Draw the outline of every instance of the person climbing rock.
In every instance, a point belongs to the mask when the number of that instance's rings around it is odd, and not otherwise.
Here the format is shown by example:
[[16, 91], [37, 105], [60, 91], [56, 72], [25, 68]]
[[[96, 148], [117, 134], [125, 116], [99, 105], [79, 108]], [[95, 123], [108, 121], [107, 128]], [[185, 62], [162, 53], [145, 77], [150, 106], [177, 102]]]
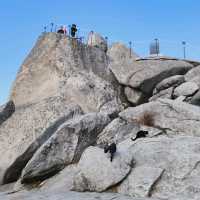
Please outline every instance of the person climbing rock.
[[75, 37], [76, 36], [77, 28], [75, 24], [72, 24], [71, 29], [71, 37]]
[[138, 139], [138, 138], [142, 138], [147, 136], [148, 135], [148, 131], [145, 131], [141, 130], [139, 131], [138, 131], [135, 138], [131, 138], [132, 141], [134, 141]]
[[110, 155], [110, 159], [111, 163], [114, 157], [114, 155], [117, 149], [116, 144], [117, 143], [112, 142], [114, 143], [109, 144], [111, 145], [106, 145], [104, 148], [104, 153], [108, 153], [109, 151]]

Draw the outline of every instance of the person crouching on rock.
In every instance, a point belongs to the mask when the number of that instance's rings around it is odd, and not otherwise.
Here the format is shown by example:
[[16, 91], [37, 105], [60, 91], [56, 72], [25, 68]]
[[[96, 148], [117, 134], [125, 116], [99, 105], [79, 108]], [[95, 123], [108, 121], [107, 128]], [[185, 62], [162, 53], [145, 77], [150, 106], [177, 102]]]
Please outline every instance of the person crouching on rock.
[[58, 29], [57, 33], [64, 34], [63, 26], [62, 26]]
[[114, 143], [109, 144], [111, 145], [106, 145], [104, 148], [104, 153], [108, 153], [109, 151], [110, 155], [110, 159], [111, 163], [114, 157], [114, 153], [115, 154], [117, 148], [116, 147], [116, 143], [112, 142]]

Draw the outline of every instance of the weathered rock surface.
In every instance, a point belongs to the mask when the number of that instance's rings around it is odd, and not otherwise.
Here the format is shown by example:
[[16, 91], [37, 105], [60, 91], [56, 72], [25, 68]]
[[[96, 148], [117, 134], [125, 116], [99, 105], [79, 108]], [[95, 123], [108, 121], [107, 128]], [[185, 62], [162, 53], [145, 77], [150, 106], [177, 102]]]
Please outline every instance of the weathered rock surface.
[[191, 65], [183, 61], [175, 60], [144, 60], [134, 61], [130, 59], [131, 60], [121, 60], [118, 62], [111, 62], [110, 67], [110, 68], [119, 82], [119, 83], [139, 89], [144, 93], [150, 95], [151, 95], [155, 86], [164, 79], [174, 75], [182, 75], [184, 74], [194, 66]]
[[[69, 76], [74, 81], [73, 86], [79, 86], [82, 84], [87, 87], [88, 82], [92, 82], [90, 77], [88, 81], [85, 76], [80, 80], [73, 78], [77, 73], [79, 77], [80, 72], [94, 74], [92, 78], [95, 86], [96, 86], [95, 80], [99, 77], [108, 82], [117, 88], [119, 85], [117, 84], [113, 75], [108, 68], [108, 62], [106, 54], [100, 49], [96, 48], [92, 48], [75, 40], [70, 39], [64, 35], [53, 33], [47, 33], [42, 35], [29, 55], [22, 65], [21, 68], [13, 85], [10, 98], [14, 100], [16, 106], [37, 102], [48, 97], [64, 95], [66, 102], [70, 103], [74, 100], [70, 97], [71, 92], [68, 96], [66, 89], [71, 85], [66, 85]], [[82, 89], [86, 90], [85, 94], [87, 99], [91, 97], [91, 93], [89, 93], [89, 97], [87, 97], [87, 90], [89, 89], [83, 87]], [[91, 99], [95, 99], [95, 92]], [[80, 87], [78, 87], [76, 91], [79, 91]], [[84, 102], [87, 106], [87, 101]], [[94, 112], [94, 109], [89, 111]], [[86, 80], [86, 83], [82, 82]]]
[[10, 101], [4, 105], [0, 107], [0, 125], [10, 117], [11, 117], [11, 116], [15, 111], [15, 106], [13, 101], [12, 100]]
[[110, 187], [115, 185], [121, 181], [127, 176], [131, 169], [132, 160], [130, 155], [126, 154], [126, 152], [123, 152], [117, 151], [113, 161], [111, 163], [109, 158], [107, 157], [102, 149], [95, 147], [89, 147], [83, 154], [80, 161], [78, 165], [79, 171], [79, 172], [76, 177], [75, 177], [73, 186], [73, 190], [78, 191], [96, 191], [100, 192], [104, 191]]
[[79, 160], [84, 149], [91, 145], [95, 143], [98, 135], [103, 129], [110, 121], [109, 117], [105, 115], [96, 113], [91, 113], [76, 118], [63, 124], [51, 137], [47, 142], [43, 144], [28, 163], [24, 169], [22, 173], [22, 182], [25, 183], [32, 182], [36, 180], [42, 180], [48, 177], [53, 175], [65, 167], [73, 162], [77, 162]]
[[87, 45], [88, 44], [90, 46], [98, 47], [104, 51], [105, 52], [107, 51], [108, 47], [106, 39], [101, 36], [100, 34], [93, 32], [91, 32], [88, 37]]
[[100, 112], [101, 113], [108, 115], [111, 119], [112, 119], [116, 118], [118, 115], [118, 113], [122, 111], [123, 109], [124, 111], [124, 107], [119, 100], [118, 102], [117, 99], [115, 100], [109, 101], [102, 106], [101, 105]]
[[174, 95], [175, 97], [184, 96], [191, 96], [195, 94], [199, 89], [198, 85], [196, 83], [190, 82], [186, 82], [184, 83], [179, 86], [175, 88], [173, 96]]
[[54, 176], [48, 179], [41, 183], [40, 191], [49, 191], [60, 192], [64, 192], [72, 190], [74, 178], [78, 172], [77, 165], [69, 165], [57, 174]]
[[40, 200], [38, 199], [45, 200], [98, 200], [114, 200], [112, 199], [119, 200], [157, 200], [159, 199], [151, 198], [134, 198], [118, 194], [112, 193], [91, 193], [87, 192], [83, 193], [73, 192], [56, 192], [50, 191], [46, 192], [36, 191], [32, 191], [26, 192], [28, 191], [24, 191], [20, 192], [12, 194], [0, 194], [0, 200], [11, 200], [15, 199], [26, 200]]
[[[81, 108], [76, 105], [66, 105], [64, 99], [60, 97], [52, 97], [39, 102], [39, 103], [32, 104], [24, 107], [18, 107], [13, 115], [1, 125], [0, 130], [0, 152], [1, 156], [0, 169], [0, 183], [2, 182], [7, 183], [15, 181], [20, 175], [21, 171], [33, 154], [41, 144], [39, 144], [43, 142], [50, 137], [52, 133], [51, 128], [54, 128], [53, 124], [54, 125], [57, 121], [58, 125], [63, 122], [62, 118], [63, 119], [72, 117], [83, 112], [79, 109]], [[44, 138], [37, 139], [50, 127], [46, 133]]]
[[[133, 157], [135, 161], [135, 165], [127, 179], [125, 179], [119, 187], [123, 186], [124, 191], [129, 191], [131, 195], [138, 194], [136, 195], [142, 197], [146, 196], [155, 197], [163, 199], [174, 199], [173, 196], [180, 196], [180, 198], [174, 198], [179, 200], [184, 199], [199, 199], [200, 195], [200, 187], [198, 179], [199, 179], [200, 173], [199, 165], [200, 159], [199, 148], [200, 150], [200, 139], [196, 137], [176, 137], [168, 138], [163, 136], [156, 138], [149, 138], [141, 140], [136, 143], [132, 144], [129, 148], [129, 152]], [[128, 141], [122, 145], [124, 146], [128, 146]], [[145, 182], [142, 184], [139, 182], [144, 180]], [[151, 170], [145, 169], [148, 166]], [[133, 180], [133, 176], [136, 178]], [[136, 187], [140, 185], [142, 187]], [[163, 169], [165, 171], [162, 173]], [[132, 184], [130, 183], [136, 181]], [[127, 187], [124, 186], [127, 184]], [[140, 170], [143, 168], [144, 170]]]
[[[119, 97], [113, 86], [109, 83], [101, 78], [97, 76], [92, 73], [80, 73], [73, 76], [69, 77], [66, 83], [65, 89], [63, 94], [67, 99], [80, 105], [85, 112], [97, 112], [107, 103], [111, 101], [117, 102], [116, 103], [119, 110], [121, 105]], [[116, 105], [111, 105], [115, 107], [113, 109], [117, 110], [116, 109]]]
[[[65, 35], [53, 33], [44, 33], [39, 39], [32, 51], [22, 65], [12, 88], [10, 98], [15, 101], [0, 107], [0, 183], [8, 183], [18, 180], [14, 183], [0, 187], [0, 199], [33, 199], [50, 199], [54, 200], [79, 199], [91, 200], [96, 199], [108, 200], [115, 199], [131, 199], [128, 197], [117, 194], [103, 193], [112, 191], [132, 196], [132, 200], [156, 200], [153, 198], [175, 200], [200, 200], [200, 164], [200, 108], [194, 105], [200, 105], [200, 80], [199, 76], [200, 68], [198, 62], [178, 59], [162, 56], [151, 57], [142, 59], [124, 45], [117, 43], [107, 50], [106, 40], [98, 34], [90, 35], [87, 45]], [[117, 151], [111, 163], [109, 153], [105, 155], [102, 146], [113, 141], [117, 143]], [[149, 131], [147, 137], [132, 141], [139, 130]], [[82, 193], [69, 192], [69, 190], [84, 191], [97, 191], [102, 193]], [[121, 112], [125, 108], [130, 105], [138, 107], [130, 107]], [[144, 104], [148, 100], [152, 102]]]
[[152, 96], [149, 100], [150, 101], [155, 101], [160, 98], [169, 99], [173, 99], [174, 97], [173, 98], [174, 89], [175, 88], [172, 87], [168, 88], [164, 90], [162, 90], [156, 94]]
[[137, 105], [144, 102], [146, 99], [144, 94], [140, 91], [136, 89], [128, 87], [125, 87], [125, 94], [129, 102], [130, 102], [136, 106]]
[[120, 43], [115, 43], [109, 48], [108, 53], [108, 55], [111, 61], [113, 62], [117, 62], [121, 60], [127, 60], [132, 59], [130, 60], [134, 59], [133, 60], [140, 58], [139, 57], [135, 52], [131, 51], [131, 58], [130, 55], [130, 49], [125, 46], [124, 44]]
[[166, 99], [158, 99], [157, 101], [148, 103], [135, 107], [129, 108], [119, 114], [120, 117], [130, 122], [138, 122], [138, 123], [158, 128], [159, 129], [164, 130], [165, 132], [181, 134], [190, 135], [200, 136], [199, 132], [200, 122], [200, 108], [196, 106], [188, 104], [189, 103], [179, 102], [175, 101]]
[[193, 80], [197, 77], [199, 77], [200, 71], [200, 65], [196, 67], [195, 67], [187, 72], [184, 77], [185, 77], [185, 80], [189, 82], [193, 82]]
[[97, 145], [104, 147], [106, 143], [107, 144], [112, 142], [116, 142], [118, 145], [121, 141], [122, 142], [127, 139], [129, 139], [132, 143], [131, 139], [136, 137], [137, 132], [141, 130], [148, 131], [148, 136], [146, 137], [155, 137], [163, 133], [163, 131], [152, 127], [141, 125], [137, 123], [133, 122], [129, 122], [121, 118], [117, 118], [107, 125], [101, 133], [101, 134], [98, 135], [97, 141]]
[[117, 142], [118, 143], [128, 138], [134, 137], [136, 134], [140, 129], [140, 128], [139, 124], [135, 123], [130, 123], [125, 120], [121, 119], [122, 118], [119, 118], [115, 119], [105, 127], [103, 131], [98, 135], [97, 144], [103, 147], [105, 144], [113, 142]]
[[200, 91], [198, 91], [192, 98], [190, 101], [191, 104], [195, 105], [200, 106]]
[[120, 193], [125, 194], [129, 194], [130, 196], [137, 197], [150, 197], [151, 195], [152, 189], [156, 183], [160, 178], [162, 175], [164, 171], [163, 169], [156, 167], [150, 166], [149, 168], [148, 164], [145, 166], [140, 166], [133, 169], [131, 173], [120, 185], [117, 190]]
[[171, 87], [176, 87], [185, 82], [185, 79], [183, 75], [176, 75], [165, 79], [156, 85], [154, 90], [153, 93], [154, 95], [158, 93], [163, 90], [167, 89]]

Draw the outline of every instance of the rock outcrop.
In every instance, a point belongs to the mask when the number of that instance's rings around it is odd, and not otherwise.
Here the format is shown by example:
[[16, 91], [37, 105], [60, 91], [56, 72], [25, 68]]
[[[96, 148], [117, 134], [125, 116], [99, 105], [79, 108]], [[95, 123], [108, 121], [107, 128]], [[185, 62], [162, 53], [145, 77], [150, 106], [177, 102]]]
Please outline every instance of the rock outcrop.
[[[38, 40], [35, 46], [22, 65], [18, 73], [10, 94], [11, 101], [0, 107], [0, 186], [0, 200], [18, 199], [22, 200], [31, 199], [59, 199], [96, 200], [94, 199], [153, 200], [163, 199], [176, 200], [200, 199], [199, 169], [200, 157], [200, 93], [199, 62], [160, 56], [141, 58], [123, 44], [117, 42], [108, 49], [106, 40], [97, 33], [90, 34], [87, 44], [82, 43], [79, 39], [56, 33], [44, 33]], [[113, 142], [116, 142], [116, 151], [111, 163], [110, 153], [104, 154], [104, 146]], [[147, 137], [140, 137], [132, 141], [140, 130], [148, 131]], [[88, 191], [92, 193], [79, 193]]]
[[83, 113], [77, 105], [66, 105], [64, 101], [61, 97], [53, 97], [41, 101], [37, 103], [24, 107], [17, 108], [14, 114], [0, 126], [0, 151], [1, 155], [0, 170], [0, 182], [7, 183], [15, 181], [19, 177], [22, 170], [25, 166], [28, 161], [33, 155], [39, 146], [40, 140], [38, 140], [38, 136], [44, 142], [46, 138], [50, 137], [53, 132], [50, 128], [45, 134], [44, 138], [40, 136], [46, 131], [46, 130], [60, 119], [60, 123], [64, 122], [61, 118], [69, 119], [73, 117], [78, 114]]
[[127, 176], [131, 169], [132, 160], [130, 156], [127, 154], [118, 151], [115, 156], [113, 161], [111, 163], [109, 158], [105, 155], [104, 150], [96, 147], [89, 147], [83, 154], [80, 161], [78, 165], [79, 172], [77, 174], [74, 179], [73, 190], [78, 191], [95, 191], [100, 192], [104, 191], [110, 187], [115, 185], [121, 181]]
[[22, 173], [22, 183], [28, 183], [35, 180], [43, 180], [48, 177], [53, 175], [65, 167], [73, 162], [77, 162], [80, 158], [82, 153], [88, 146], [92, 145], [96, 142], [96, 138], [103, 129], [110, 121], [109, 117], [105, 115], [101, 114], [97, 114], [87, 114], [71, 120], [65, 123], [44, 143], [27, 164]]
[[153, 93], [154, 95], [158, 93], [163, 90], [165, 90], [171, 87], [176, 87], [185, 82], [184, 76], [182, 75], [176, 75], [165, 79], [156, 85], [154, 90]]
[[148, 103], [135, 107], [129, 108], [119, 114], [120, 117], [125, 120], [131, 122], [135, 122], [160, 129], [166, 132], [180, 134], [189, 135], [200, 136], [199, 132], [200, 120], [200, 108], [194, 106], [187, 103], [176, 101], [165, 99], [158, 99], [157, 101]]
[[[98, 48], [92, 48], [81, 43], [75, 39], [71, 39], [62, 34], [50, 33], [44, 33], [39, 39], [29, 55], [22, 65], [15, 81], [13, 85], [10, 97], [15, 102], [16, 106], [19, 106], [37, 102], [49, 97], [56, 96], [64, 96], [66, 103], [79, 102], [81, 97], [85, 99], [90, 99], [93, 101], [91, 102], [84, 101], [85, 105], [81, 105], [85, 112], [90, 112], [99, 111], [99, 107], [94, 107], [97, 106], [102, 106], [106, 97], [102, 96], [101, 93], [105, 88], [104, 94], [108, 97], [110, 92], [112, 97], [115, 92], [115, 98], [119, 98], [118, 93], [118, 85], [113, 75], [108, 68], [108, 60], [105, 52]], [[93, 92], [97, 90], [99, 95]], [[94, 105], [90, 105], [94, 103]]]
[[0, 107], [0, 127], [1, 125], [4, 121], [6, 121], [10, 116], [11, 118], [11, 116], [15, 111], [15, 105], [13, 101], [12, 100], [10, 101], [4, 105]]
[[128, 141], [122, 145], [125, 146], [129, 146], [128, 151], [133, 157], [136, 163], [130, 175], [119, 186], [118, 191], [124, 193], [129, 194], [134, 197], [143, 197], [145, 196], [163, 199], [193, 199], [198, 200], [200, 193], [198, 180], [199, 178], [199, 159], [200, 161], [199, 150], [200, 138], [185, 136], [187, 137], [176, 137], [170, 138], [164, 137], [152, 138], [144, 139], [139, 142], [135, 143], [131, 145]]
[[184, 83], [179, 86], [175, 88], [173, 96], [174, 95], [176, 97], [183, 96], [187, 96], [185, 97], [192, 96], [196, 93], [198, 92], [199, 88], [197, 84], [192, 82], [186, 82]]
[[165, 60], [139, 60], [135, 61], [130, 59], [128, 60], [117, 60], [117, 57], [115, 61], [110, 64], [110, 68], [116, 77], [119, 82], [120, 83], [124, 85], [130, 86], [130, 87], [139, 89], [144, 93], [149, 95], [152, 94], [154, 88], [158, 83], [162, 81], [162, 80], [174, 75], [182, 75], [189, 71], [193, 66], [183, 61]]

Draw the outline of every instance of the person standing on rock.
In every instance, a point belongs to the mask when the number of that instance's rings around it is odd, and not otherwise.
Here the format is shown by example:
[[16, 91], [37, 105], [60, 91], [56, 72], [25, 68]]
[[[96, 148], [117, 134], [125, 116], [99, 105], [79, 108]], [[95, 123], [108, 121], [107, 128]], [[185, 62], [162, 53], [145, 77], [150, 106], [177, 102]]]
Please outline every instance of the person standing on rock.
[[105, 153], [109, 152], [110, 154], [110, 159], [111, 163], [114, 157], [114, 153], [115, 154], [117, 149], [116, 144], [115, 142], [111, 143], [110, 145], [106, 145], [104, 148], [104, 153]]
[[94, 31], [90, 31], [89, 35], [88, 36], [88, 45], [89, 43], [92, 47], [93, 41], [93, 39]]
[[74, 37], [76, 36], [77, 28], [75, 24], [72, 24], [71, 29], [71, 37], [75, 38]]
[[65, 35], [67, 35], [67, 30], [66, 26], [63, 26], [63, 30]]

